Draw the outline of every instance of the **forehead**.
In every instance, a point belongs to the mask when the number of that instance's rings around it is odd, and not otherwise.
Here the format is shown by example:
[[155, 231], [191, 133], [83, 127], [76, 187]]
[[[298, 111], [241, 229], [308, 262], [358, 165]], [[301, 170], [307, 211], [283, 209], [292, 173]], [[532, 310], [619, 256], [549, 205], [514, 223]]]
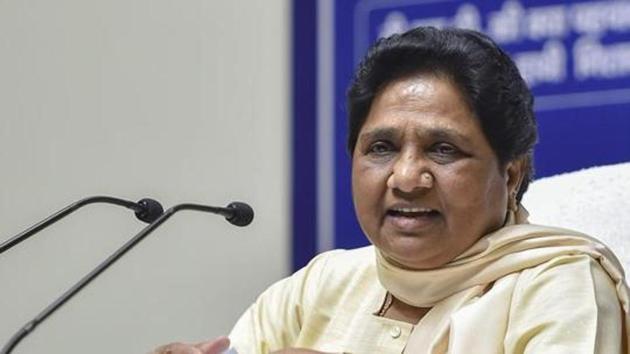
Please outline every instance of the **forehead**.
[[361, 134], [377, 128], [381, 129], [389, 126], [393, 128], [403, 125], [411, 125], [416, 127], [420, 133], [425, 129], [435, 131], [438, 127], [448, 131], [458, 131], [462, 134], [469, 135], [482, 134], [478, 121], [466, 100], [456, 85], [448, 78], [431, 74], [421, 74], [395, 80], [386, 85], [377, 95], [372, 103], [368, 116], [361, 130]]

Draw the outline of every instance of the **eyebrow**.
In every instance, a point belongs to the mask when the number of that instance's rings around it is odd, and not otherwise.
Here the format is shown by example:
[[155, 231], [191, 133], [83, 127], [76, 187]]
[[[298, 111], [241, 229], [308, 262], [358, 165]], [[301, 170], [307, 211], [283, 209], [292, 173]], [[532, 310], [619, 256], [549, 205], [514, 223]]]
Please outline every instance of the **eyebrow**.
[[363, 133], [359, 137], [360, 142], [364, 143], [368, 141], [381, 140], [392, 140], [397, 137], [398, 134], [396, 128], [376, 128]]
[[433, 128], [425, 130], [418, 132], [419, 136], [420, 135], [424, 134], [436, 140], [449, 140], [454, 139], [462, 142], [468, 144], [471, 142], [471, 139], [465, 135], [454, 129], [444, 127], [442, 128]]
[[[419, 129], [417, 132], [418, 136], [426, 136], [434, 140], [455, 140], [460, 141], [466, 144], [471, 144], [471, 139], [465, 135], [454, 129], [445, 127], [441, 127], [439, 128]], [[389, 140], [393, 140], [401, 134], [396, 128], [388, 127], [381, 128], [376, 128], [363, 133], [360, 135], [359, 139], [363, 144], [367, 141], [382, 140], [380, 139]]]

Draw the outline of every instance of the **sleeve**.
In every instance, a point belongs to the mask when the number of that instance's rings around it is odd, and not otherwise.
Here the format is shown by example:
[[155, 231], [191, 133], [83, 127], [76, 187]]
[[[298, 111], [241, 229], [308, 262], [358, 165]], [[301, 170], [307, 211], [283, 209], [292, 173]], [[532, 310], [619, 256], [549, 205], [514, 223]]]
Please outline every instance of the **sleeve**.
[[521, 354], [543, 354], [547, 353], [560, 354], [622, 353], [622, 311], [613, 282], [597, 261], [587, 255], [573, 255], [560, 257], [528, 271], [522, 275], [523, 279], [518, 281], [513, 296], [505, 344], [506, 353]]
[[298, 338], [304, 318], [308, 316], [309, 304], [313, 303], [319, 281], [329, 255], [335, 251], [322, 254], [316, 257], [306, 266], [289, 277], [279, 281], [264, 291], [239, 319], [229, 335], [233, 347], [238, 353], [243, 354], [257, 353], [266, 354], [270, 352], [291, 346]]

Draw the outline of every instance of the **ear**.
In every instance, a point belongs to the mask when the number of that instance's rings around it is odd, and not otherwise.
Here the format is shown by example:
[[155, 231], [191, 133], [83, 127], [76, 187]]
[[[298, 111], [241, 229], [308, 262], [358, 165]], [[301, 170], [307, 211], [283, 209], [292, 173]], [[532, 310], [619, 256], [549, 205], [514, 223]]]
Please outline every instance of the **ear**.
[[508, 195], [516, 194], [520, 188], [525, 174], [525, 169], [527, 164], [526, 157], [521, 157], [513, 160], [507, 163], [506, 167], [506, 171]]

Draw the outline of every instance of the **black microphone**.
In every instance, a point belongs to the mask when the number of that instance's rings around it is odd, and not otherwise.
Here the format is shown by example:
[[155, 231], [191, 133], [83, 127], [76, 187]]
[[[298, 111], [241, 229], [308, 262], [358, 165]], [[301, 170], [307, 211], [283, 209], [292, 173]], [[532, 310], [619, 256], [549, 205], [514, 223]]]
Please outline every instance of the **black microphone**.
[[73, 286], [64, 293], [35, 317], [16, 332], [4, 346], [0, 354], [9, 354], [25, 336], [31, 333], [34, 329], [99, 275], [168, 219], [177, 212], [183, 210], [194, 210], [212, 213], [221, 215], [225, 217], [227, 221], [237, 226], [247, 226], [252, 222], [254, 215], [254, 211], [248, 204], [240, 202], [232, 202], [226, 207], [216, 207], [189, 203], [176, 205], [168, 209], [152, 222], [116, 251]]
[[137, 203], [113, 197], [105, 196], [92, 196], [80, 200], [71, 204], [45, 219], [25, 230], [19, 234], [0, 244], [0, 254], [4, 252], [65, 217], [84, 206], [96, 203], [105, 203], [123, 206], [134, 211], [137, 218], [143, 222], [150, 223], [156, 220], [163, 213], [163, 209], [160, 203], [155, 200], [148, 198], [141, 199]]

